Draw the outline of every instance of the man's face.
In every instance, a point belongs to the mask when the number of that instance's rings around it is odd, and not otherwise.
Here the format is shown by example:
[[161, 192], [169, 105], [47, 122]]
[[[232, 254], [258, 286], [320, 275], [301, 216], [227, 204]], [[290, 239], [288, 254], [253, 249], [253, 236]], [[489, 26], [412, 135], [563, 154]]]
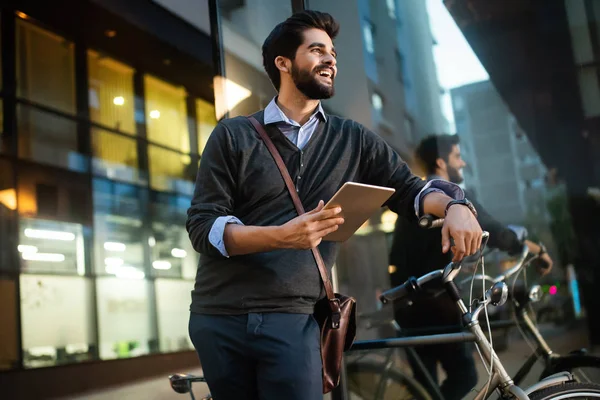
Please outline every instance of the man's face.
[[304, 41], [297, 50], [295, 59], [292, 63], [292, 79], [298, 90], [310, 99], [326, 99], [334, 96], [334, 82], [337, 71], [336, 62], [336, 53], [331, 39], [325, 31], [314, 28], [304, 31]]
[[462, 183], [464, 179], [462, 172], [462, 168], [466, 166], [466, 162], [462, 159], [459, 145], [453, 145], [446, 164], [446, 169], [449, 177], [449, 181], [458, 184]]

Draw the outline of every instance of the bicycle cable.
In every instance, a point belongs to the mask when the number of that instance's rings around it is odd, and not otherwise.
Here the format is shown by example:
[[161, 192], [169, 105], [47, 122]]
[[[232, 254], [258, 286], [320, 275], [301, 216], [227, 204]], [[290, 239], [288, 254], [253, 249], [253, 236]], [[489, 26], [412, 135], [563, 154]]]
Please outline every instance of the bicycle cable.
[[[521, 335], [524, 339], [526, 343], [533, 353], [537, 355], [537, 351], [534, 345], [532, 344], [530, 339], [524, 330], [519, 322], [514, 306], [512, 311], [513, 317], [517, 323], [516, 324], [519, 331]], [[526, 286], [526, 270], [530, 263], [531, 264], [535, 257], [524, 263], [520, 270], [515, 276], [511, 285], [511, 291], [514, 300], [514, 292], [517, 280], [520, 274], [523, 273], [525, 278], [524, 279]]]
[[[488, 330], [489, 340], [491, 351], [490, 350], [491, 357], [488, 381], [486, 386], [486, 390], [483, 398], [487, 398], [487, 395], [491, 384], [493, 373], [494, 356], [495, 352], [493, 350], [493, 341], [488, 311], [487, 304], [484, 309]], [[483, 297], [485, 300], [485, 260], [482, 258], [481, 262], [482, 266], [482, 291]]]
[[[485, 260], [483, 254], [483, 250], [482, 248], [481, 256], [475, 266], [473, 274], [471, 281], [469, 296], [469, 312], [472, 312], [472, 308], [473, 302], [472, 298], [473, 296], [473, 289], [475, 277], [479, 267], [480, 262], [482, 266], [482, 298], [485, 302]], [[488, 381], [486, 385], [486, 390], [485, 394], [483, 398], [486, 398], [490, 387], [493, 374], [493, 370], [494, 356], [490, 357], [491, 359], [489, 369], [485, 362], [485, 360], [477, 343], [474, 344], [484, 367], [488, 373]], [[493, 344], [490, 325], [489, 316], [486, 305], [484, 308], [488, 330], [489, 340], [491, 349], [493, 349]]]

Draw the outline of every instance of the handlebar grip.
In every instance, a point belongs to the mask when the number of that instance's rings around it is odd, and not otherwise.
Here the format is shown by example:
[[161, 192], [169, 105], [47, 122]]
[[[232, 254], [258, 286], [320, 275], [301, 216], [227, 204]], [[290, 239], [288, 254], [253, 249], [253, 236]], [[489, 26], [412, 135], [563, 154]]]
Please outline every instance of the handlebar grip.
[[424, 229], [428, 229], [439, 228], [443, 226], [444, 222], [444, 218], [439, 218], [438, 220], [435, 216], [428, 214], [427, 214], [420, 217], [419, 222], [419, 226]]
[[401, 285], [388, 290], [384, 292], [380, 295], [379, 299], [382, 304], [387, 304], [388, 302], [404, 298], [410, 294], [416, 292], [419, 288], [418, 280], [414, 277], [410, 277], [405, 283]]

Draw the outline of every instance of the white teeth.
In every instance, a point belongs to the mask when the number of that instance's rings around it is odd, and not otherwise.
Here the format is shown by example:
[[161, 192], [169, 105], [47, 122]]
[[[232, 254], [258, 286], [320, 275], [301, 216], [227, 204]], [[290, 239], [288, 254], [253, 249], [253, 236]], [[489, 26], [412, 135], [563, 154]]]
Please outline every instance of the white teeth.
[[331, 73], [327, 71], [321, 71], [318, 73], [322, 76], [331, 77]]

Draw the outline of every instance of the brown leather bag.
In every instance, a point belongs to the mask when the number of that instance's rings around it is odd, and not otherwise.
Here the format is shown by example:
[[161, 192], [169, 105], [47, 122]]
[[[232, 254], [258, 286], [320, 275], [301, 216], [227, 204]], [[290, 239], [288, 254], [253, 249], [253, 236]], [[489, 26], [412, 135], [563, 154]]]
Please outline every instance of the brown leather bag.
[[[323, 393], [327, 393], [339, 385], [342, 356], [343, 352], [351, 347], [355, 339], [356, 333], [356, 302], [354, 298], [334, 292], [325, 265], [318, 248], [311, 248], [312, 252], [316, 262], [327, 296], [315, 304], [314, 316], [320, 327], [321, 337], [320, 336], [323, 383]], [[278, 151], [262, 125], [253, 117], [247, 117], [258, 132], [267, 146], [277, 165], [285, 182], [298, 214], [301, 215], [305, 213], [303, 207], [288, 171]]]

